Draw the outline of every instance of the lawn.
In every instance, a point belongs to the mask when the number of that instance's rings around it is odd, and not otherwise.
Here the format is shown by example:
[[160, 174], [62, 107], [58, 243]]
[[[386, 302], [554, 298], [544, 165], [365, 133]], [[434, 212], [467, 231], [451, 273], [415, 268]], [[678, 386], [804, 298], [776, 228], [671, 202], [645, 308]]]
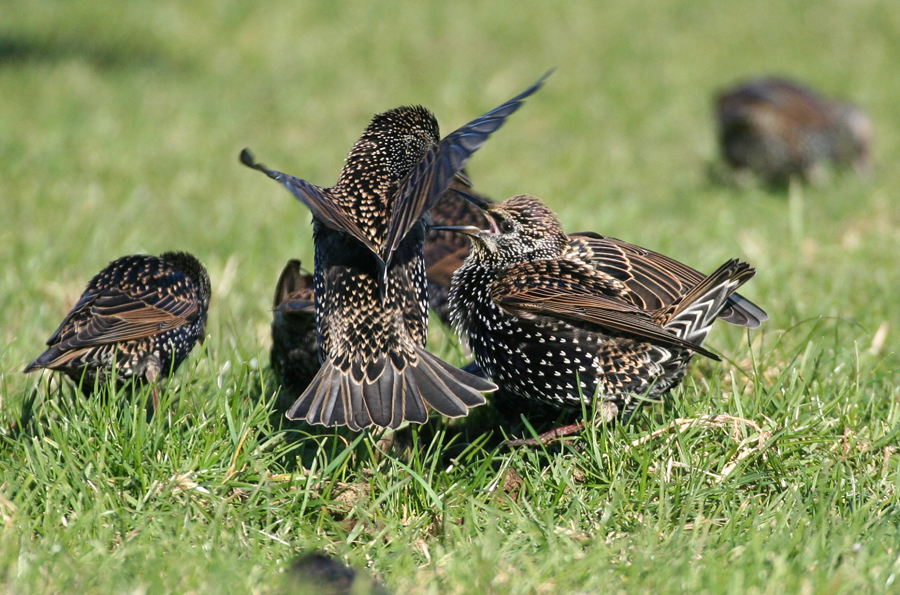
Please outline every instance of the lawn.
[[[297, 555], [317, 548], [378, 577], [395, 593], [644, 593], [900, 593], [900, 314], [895, 293], [900, 285], [900, 9], [895, 0], [763, 1], [666, 0], [617, 3], [347, 1], [339, 2], [136, 1], [98, 4], [87, 0], [7, 0], [0, 8], [0, 591], [11, 593], [289, 593], [285, 569]], [[655, 249], [709, 272], [730, 257], [744, 258], [759, 270], [742, 292], [769, 312], [771, 319], [755, 332], [719, 323], [707, 341], [724, 362], [698, 361], [668, 403], [647, 406], [628, 424], [592, 430], [548, 449], [507, 450], [490, 411], [477, 410], [465, 422], [433, 422], [392, 436], [316, 430], [281, 422], [268, 361], [270, 310], [275, 281], [288, 258], [313, 259], [308, 211], [277, 184], [238, 164], [238, 151], [249, 146], [263, 163], [322, 185], [333, 184], [348, 149], [374, 113], [403, 104], [424, 104], [436, 113], [445, 134], [519, 92], [552, 66], [557, 70], [471, 161], [469, 172], [479, 191], [498, 199], [517, 193], [537, 194], [558, 212], [567, 231], [594, 230]], [[208, 266], [214, 290], [206, 343], [195, 351], [161, 395], [164, 413], [147, 420], [142, 406], [148, 394], [88, 399], [46, 375], [21, 375], [94, 274], [119, 255], [189, 250]], [[737, 188], [712, 182], [707, 173], [717, 154], [711, 109], [714, 91], [759, 72], [785, 74], [865, 107], [875, 123], [875, 175], [866, 181], [849, 172], [821, 187]], [[458, 365], [466, 362], [455, 338], [434, 323], [429, 341], [434, 351]]]

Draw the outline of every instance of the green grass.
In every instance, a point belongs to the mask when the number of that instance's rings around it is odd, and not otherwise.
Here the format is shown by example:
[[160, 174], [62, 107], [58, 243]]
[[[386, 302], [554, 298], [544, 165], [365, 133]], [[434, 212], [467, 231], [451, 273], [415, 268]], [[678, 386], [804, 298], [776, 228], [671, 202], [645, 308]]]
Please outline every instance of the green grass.
[[[895, 295], [900, 281], [900, 83], [895, 64], [900, 41], [900, 9], [893, 0], [725, 3], [708, 0], [606, 3], [348, 1], [339, 3], [171, 1], [112, 3], [10, 0], [0, 8], [0, 588], [10, 593], [278, 593], [288, 589], [282, 570], [300, 553], [317, 547], [375, 574], [397, 593], [890, 593], [900, 591], [899, 312]], [[375, 111], [417, 102], [435, 111], [446, 133], [514, 95], [554, 65], [548, 84], [471, 160], [470, 174], [479, 190], [496, 198], [526, 191], [546, 199], [570, 231], [592, 229], [654, 248], [708, 271], [738, 255], [760, 270], [744, 292], [772, 315], [762, 329], [748, 334], [722, 323], [708, 340], [726, 362], [698, 361], [669, 404], [645, 407], [629, 425], [593, 431], [549, 450], [504, 450], [489, 416], [404, 433], [382, 454], [374, 434], [308, 433], [273, 416], [273, 383], [266, 365], [272, 288], [286, 259], [313, 256], [308, 213], [276, 184], [237, 164], [238, 151], [248, 145], [264, 163], [327, 186], [335, 180], [345, 153]], [[66, 384], [21, 374], [94, 273], [118, 255], [188, 249], [206, 262], [215, 285], [208, 340], [179, 371], [163, 397], [164, 413], [148, 422], [140, 405], [148, 396], [85, 399]], [[867, 109], [876, 124], [877, 175], [869, 182], [845, 174], [825, 188], [794, 188], [790, 194], [716, 186], [705, 175], [716, 153], [710, 103], [715, 89], [761, 71], [794, 75], [826, 93], [853, 99]], [[452, 339], [435, 327], [430, 346], [456, 363], [464, 362]], [[713, 415], [730, 415], [738, 421], [673, 423]]]

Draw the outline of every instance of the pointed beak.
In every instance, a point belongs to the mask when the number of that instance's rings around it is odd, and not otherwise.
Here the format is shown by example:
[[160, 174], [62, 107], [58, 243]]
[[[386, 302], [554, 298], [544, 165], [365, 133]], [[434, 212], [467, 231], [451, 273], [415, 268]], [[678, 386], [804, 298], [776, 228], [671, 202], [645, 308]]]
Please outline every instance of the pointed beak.
[[460, 233], [471, 236], [476, 236], [485, 231], [476, 226], [433, 226], [428, 229], [438, 231], [448, 231], [458, 233]]
[[460, 190], [456, 188], [450, 188], [450, 190], [454, 192], [478, 208], [484, 211], [488, 210], [490, 203], [482, 199], [467, 192]]

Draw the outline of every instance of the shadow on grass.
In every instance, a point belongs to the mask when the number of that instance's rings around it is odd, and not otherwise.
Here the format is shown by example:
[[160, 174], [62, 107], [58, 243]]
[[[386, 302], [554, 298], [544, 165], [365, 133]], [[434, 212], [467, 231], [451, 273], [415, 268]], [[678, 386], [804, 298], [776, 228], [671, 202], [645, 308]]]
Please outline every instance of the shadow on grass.
[[189, 65], [182, 59], [174, 59], [145, 41], [137, 39], [120, 40], [74, 36], [60, 36], [48, 38], [7, 31], [0, 33], [0, 69], [11, 66], [34, 64], [56, 64], [71, 60], [81, 60], [100, 70], [113, 70], [139, 68], [161, 68], [171, 70], [187, 70]]
[[[11, 408], [11, 419], [7, 428], [6, 435], [17, 440], [24, 438], [38, 438], [47, 434], [51, 415], [66, 416], [82, 415], [86, 405], [85, 400], [96, 400], [104, 412], [117, 411], [122, 415], [126, 414], [130, 415], [134, 407], [141, 407], [145, 412], [145, 420], [148, 424], [154, 416], [153, 406], [150, 396], [151, 387], [142, 387], [129, 382], [118, 388], [113, 384], [96, 386], [91, 390], [84, 390], [59, 374], [55, 378], [48, 374], [46, 378], [40, 380], [38, 384], [23, 396], [21, 407], [17, 410]], [[113, 400], [122, 400], [128, 405], [116, 407], [110, 407]], [[55, 406], [46, 407], [51, 401]]]
[[[531, 436], [529, 426], [538, 431], [545, 431], [572, 422], [580, 417], [580, 412], [560, 410], [537, 403], [523, 403], [519, 401], [499, 402], [489, 395], [487, 404], [475, 408], [464, 418], [452, 419], [433, 414], [426, 424], [409, 424], [389, 433], [375, 427], [365, 431], [386, 455], [408, 461], [412, 453], [421, 451], [438, 439], [444, 443], [440, 456], [443, 464], [448, 464], [477, 442], [482, 449], [491, 450], [501, 447], [510, 436]], [[329, 441], [323, 450], [331, 452], [341, 444], [348, 446], [360, 434], [344, 427], [330, 428], [311, 425], [303, 421], [288, 420], [285, 415], [299, 395], [279, 388], [275, 395], [269, 420], [273, 430], [287, 432], [287, 440], [298, 445], [312, 439], [321, 446], [325, 444], [322, 439]], [[317, 454], [301, 450], [299, 458], [306, 468]], [[277, 385], [274, 374], [268, 371], [268, 377], [273, 385]], [[284, 466], [295, 469], [288, 460], [282, 460]], [[264, 399], [266, 395], [258, 394], [255, 398]]]

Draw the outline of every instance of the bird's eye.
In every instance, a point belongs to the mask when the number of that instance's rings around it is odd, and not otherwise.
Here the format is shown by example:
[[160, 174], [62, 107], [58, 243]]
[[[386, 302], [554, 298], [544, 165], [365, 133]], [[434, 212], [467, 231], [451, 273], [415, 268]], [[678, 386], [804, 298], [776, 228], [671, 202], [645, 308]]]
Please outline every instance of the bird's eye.
[[514, 232], [514, 226], [512, 222], [508, 220], [502, 220], [499, 225], [499, 230], [505, 234]]

